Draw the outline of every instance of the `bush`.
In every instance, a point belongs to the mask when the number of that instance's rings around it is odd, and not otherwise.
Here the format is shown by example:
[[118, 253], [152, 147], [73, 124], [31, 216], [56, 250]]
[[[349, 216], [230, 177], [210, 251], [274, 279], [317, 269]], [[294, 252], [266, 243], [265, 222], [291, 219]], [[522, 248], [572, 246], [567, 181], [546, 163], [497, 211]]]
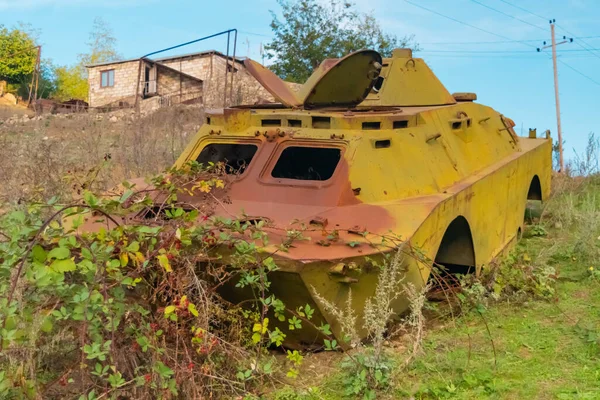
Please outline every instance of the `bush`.
[[[129, 397], [134, 398], [201, 398], [246, 395], [279, 370], [264, 350], [271, 344], [280, 345], [286, 334], [269, 325], [267, 313], [273, 310], [283, 315], [286, 306], [269, 292], [268, 273], [277, 269], [273, 256], [263, 251], [267, 241], [264, 225], [210, 216], [217, 203], [226, 193], [227, 178], [219, 165], [206, 167], [192, 163], [179, 170], [171, 170], [152, 179], [155, 189], [143, 190], [127, 184], [119, 197], [101, 198], [88, 191], [83, 192], [83, 201], [60, 205], [55, 201], [21, 207], [5, 214], [0, 220], [0, 324], [0, 398], [77, 398], [84, 399]], [[256, 295], [254, 306], [241, 309], [225, 302], [216, 294], [215, 286], [229, 279], [239, 279], [238, 286], [250, 286]], [[199, 210], [177, 202], [177, 195], [183, 186], [204, 200]], [[103, 221], [94, 231], [82, 230], [82, 217], [90, 212]], [[122, 224], [118, 216], [147, 212], [154, 216], [137, 220], [135, 224]], [[288, 351], [289, 376], [294, 376], [294, 368], [303, 361], [300, 353]], [[158, 210], [151, 199], [159, 193], [165, 197]], [[224, 253], [232, 270], [222, 269]], [[308, 304], [301, 315], [311, 319]]]

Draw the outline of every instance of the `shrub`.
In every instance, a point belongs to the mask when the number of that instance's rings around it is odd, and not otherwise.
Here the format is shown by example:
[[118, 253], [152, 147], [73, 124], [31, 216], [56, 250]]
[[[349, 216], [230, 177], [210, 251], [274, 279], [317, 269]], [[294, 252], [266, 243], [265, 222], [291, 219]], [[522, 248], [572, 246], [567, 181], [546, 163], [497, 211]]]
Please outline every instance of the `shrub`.
[[[271, 344], [280, 345], [286, 334], [270, 325], [266, 314], [275, 309], [284, 314], [285, 305], [269, 292], [268, 274], [278, 268], [271, 254], [262, 250], [268, 241], [262, 223], [252, 224], [241, 220], [211, 217], [212, 210], [225, 195], [227, 178], [220, 166], [203, 166], [191, 163], [180, 170], [171, 170], [152, 179], [155, 189], [143, 190], [126, 183], [120, 196], [106, 198], [98, 197], [90, 191], [83, 192], [83, 201], [60, 205], [54, 200], [48, 203], [23, 206], [5, 214], [0, 220], [0, 340], [0, 398], [53, 398], [78, 397], [84, 399], [128, 397], [133, 398], [200, 398], [245, 395], [279, 371], [264, 350]], [[239, 279], [238, 286], [249, 286], [255, 294], [254, 305], [243, 310], [223, 301], [213, 288], [230, 279]], [[200, 209], [178, 202], [177, 195], [183, 187], [205, 199]], [[82, 217], [90, 212], [103, 221], [93, 232], [82, 229]], [[134, 224], [122, 224], [119, 215], [147, 213]], [[288, 362], [296, 367], [302, 360], [302, 355], [288, 351]], [[164, 197], [158, 208], [151, 197], [159, 194]], [[230, 269], [221, 268], [225, 256]], [[310, 314], [308, 305], [302, 309], [305, 316]]]

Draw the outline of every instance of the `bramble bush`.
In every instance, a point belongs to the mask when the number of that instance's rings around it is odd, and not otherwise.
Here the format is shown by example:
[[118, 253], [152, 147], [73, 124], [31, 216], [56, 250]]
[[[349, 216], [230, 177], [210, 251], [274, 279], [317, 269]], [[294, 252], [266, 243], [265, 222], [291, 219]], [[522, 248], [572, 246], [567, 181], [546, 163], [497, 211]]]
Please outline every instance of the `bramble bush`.
[[[104, 197], [84, 190], [82, 200], [71, 204], [58, 204], [54, 198], [49, 203], [20, 206], [5, 213], [0, 220], [0, 398], [76, 398], [88, 400], [106, 398], [201, 398], [249, 395], [282, 370], [265, 351], [269, 345], [281, 345], [286, 334], [269, 323], [268, 312], [288, 320], [297, 329], [312, 316], [310, 305], [291, 312], [269, 292], [268, 273], [278, 269], [272, 253], [264, 250], [269, 241], [262, 222], [244, 222], [243, 217], [230, 219], [213, 216], [213, 209], [226, 200], [228, 177], [221, 166], [191, 163], [179, 170], [173, 169], [152, 179], [151, 188], [138, 188], [126, 182], [119, 196]], [[224, 302], [214, 288], [231, 279], [238, 279], [237, 287], [250, 286], [256, 297], [254, 306], [242, 308]], [[288, 376], [295, 377], [303, 356], [296, 351], [288, 351]], [[181, 203], [177, 197], [183, 192], [201, 197], [202, 201], [195, 205]], [[277, 251], [285, 251], [301, 235], [296, 232], [277, 245]], [[86, 214], [96, 221], [96, 229], [83, 229]], [[135, 215], [135, 221], [127, 220], [124, 215]]]

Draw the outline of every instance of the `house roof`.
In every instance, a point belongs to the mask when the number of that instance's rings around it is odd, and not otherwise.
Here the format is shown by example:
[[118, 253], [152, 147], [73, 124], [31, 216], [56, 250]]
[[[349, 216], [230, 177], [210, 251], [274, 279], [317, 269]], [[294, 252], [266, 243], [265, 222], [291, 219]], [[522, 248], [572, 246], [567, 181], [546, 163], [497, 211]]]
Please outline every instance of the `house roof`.
[[[227, 57], [226, 55], [221, 52], [214, 50], [206, 50], [208, 51], [197, 52], [170, 56], [158, 58], [146, 58], [150, 61], [155, 62], [161, 62], [174, 60], [184, 58], [203, 56], [213, 55], [213, 54], [224, 58], [228, 58], [229, 60], [233, 60], [232, 56]], [[102, 66], [112, 65], [124, 63], [129, 62], [138, 61], [142, 58], [130, 58], [121, 60], [106, 62], [97, 63], [86, 65], [86, 68], [92, 68]], [[242, 63], [245, 57], [236, 57], [235, 60], [237, 62]]]

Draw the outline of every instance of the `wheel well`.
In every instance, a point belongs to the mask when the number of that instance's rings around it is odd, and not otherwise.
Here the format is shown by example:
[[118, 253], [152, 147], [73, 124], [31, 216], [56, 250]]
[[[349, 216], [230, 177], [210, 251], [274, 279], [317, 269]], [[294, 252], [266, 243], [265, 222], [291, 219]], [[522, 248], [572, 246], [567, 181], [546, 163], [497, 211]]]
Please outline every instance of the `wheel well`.
[[448, 226], [444, 234], [434, 261], [436, 265], [441, 265], [445, 267], [446, 273], [453, 274], [464, 274], [473, 272], [476, 265], [474, 246], [471, 230], [468, 222], [464, 216], [458, 216]]
[[541, 201], [542, 199], [542, 192], [540, 180], [538, 176], [534, 175], [531, 182], [528, 192], [527, 197], [528, 200], [537, 200]]

